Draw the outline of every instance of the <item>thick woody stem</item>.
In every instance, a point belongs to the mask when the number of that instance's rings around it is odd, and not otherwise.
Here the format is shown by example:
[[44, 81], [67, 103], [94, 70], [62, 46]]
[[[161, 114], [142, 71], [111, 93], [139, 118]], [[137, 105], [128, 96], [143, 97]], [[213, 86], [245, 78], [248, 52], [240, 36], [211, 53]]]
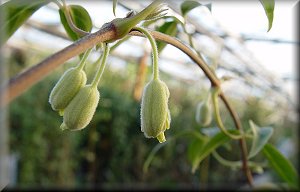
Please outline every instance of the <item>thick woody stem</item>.
[[36, 65], [30, 68], [26, 71], [9, 80], [9, 84], [2, 87], [0, 87], [0, 94], [3, 95], [4, 101], [1, 105], [5, 105], [9, 103], [29, 88], [44, 78], [51, 73], [54, 69], [63, 64], [68, 60], [73, 57], [95, 46], [96, 44], [115, 38], [114, 30], [110, 28], [110, 25], [106, 25], [98, 31], [82, 38], [65, 48], [50, 56]]

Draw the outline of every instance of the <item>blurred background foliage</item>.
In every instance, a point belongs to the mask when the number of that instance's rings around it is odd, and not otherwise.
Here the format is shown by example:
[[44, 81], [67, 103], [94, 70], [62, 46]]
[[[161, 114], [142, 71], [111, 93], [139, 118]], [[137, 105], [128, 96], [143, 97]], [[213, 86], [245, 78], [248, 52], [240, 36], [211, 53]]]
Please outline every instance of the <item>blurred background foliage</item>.
[[[194, 140], [189, 137], [182, 137], [165, 145], [155, 156], [147, 173], [143, 173], [143, 165], [152, 148], [159, 143], [154, 139], [146, 139], [140, 130], [140, 101], [133, 99], [134, 86], [139, 65], [138, 61], [127, 63], [126, 68], [120, 69], [111, 68], [109, 62], [99, 86], [101, 96], [99, 105], [92, 121], [87, 128], [77, 132], [61, 131], [59, 127], [62, 121], [61, 117], [51, 109], [48, 99], [49, 93], [66, 68], [78, 63], [78, 57], [58, 69], [45, 79], [37, 84], [9, 105], [10, 151], [17, 159], [14, 182], [10, 183], [14, 187], [25, 188], [52, 187], [71, 187], [88, 188], [99, 187], [107, 189], [142, 188], [166, 188], [170, 189], [183, 187], [194, 188], [207, 188], [212, 189], [227, 186], [240, 186], [245, 183], [243, 173], [239, 170], [233, 170], [220, 164], [211, 156], [202, 163], [199, 170], [195, 174], [191, 174], [191, 165], [187, 157], [188, 146]], [[288, 117], [288, 113], [283, 107], [278, 110], [273, 106], [269, 106], [264, 98], [255, 97], [250, 95], [246, 98], [229, 98], [237, 109], [245, 128], [249, 129], [248, 122], [250, 118], [260, 126], [274, 126], [275, 132], [270, 142], [279, 148], [290, 148], [288, 144], [297, 142], [295, 131], [298, 125]], [[171, 95], [169, 104], [172, 118], [171, 129], [166, 132], [167, 140], [183, 130], [195, 130], [203, 132], [214, 129], [214, 121], [211, 128], [202, 128], [195, 122], [195, 111], [197, 103], [205, 97], [207, 90], [203, 82], [192, 83], [171, 77], [167, 74], [161, 73], [162, 78], [169, 87]], [[32, 64], [36, 63], [49, 54], [42, 55], [36, 52], [11, 51], [8, 55], [10, 77]], [[238, 142], [233, 142], [217, 151], [224, 157], [231, 160], [240, 160]], [[221, 113], [226, 127], [230, 127], [234, 124], [221, 104]], [[293, 164], [297, 165], [298, 152], [294, 150], [286, 154]], [[254, 174], [255, 178], [262, 177], [271, 177], [276, 180], [276, 176], [267, 169], [263, 175]], [[146, 83], [150, 77], [151, 68], [149, 68]], [[263, 162], [259, 155], [254, 159]]]

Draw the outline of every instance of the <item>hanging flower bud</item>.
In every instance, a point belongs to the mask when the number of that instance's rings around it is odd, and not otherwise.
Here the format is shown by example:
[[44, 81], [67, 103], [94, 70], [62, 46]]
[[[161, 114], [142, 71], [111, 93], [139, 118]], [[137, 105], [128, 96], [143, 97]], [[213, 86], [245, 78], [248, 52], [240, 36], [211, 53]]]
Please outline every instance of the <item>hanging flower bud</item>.
[[86, 79], [87, 81], [86, 75], [84, 71], [78, 68], [70, 68], [65, 72], [52, 90], [49, 97], [49, 102], [51, 105], [52, 109], [58, 111], [62, 115], [64, 110], [80, 89], [82, 87], [86, 84]]
[[212, 110], [210, 94], [209, 94], [208, 98], [204, 101], [200, 102], [197, 106], [196, 113], [196, 122], [200, 124], [200, 125], [204, 127], [209, 125], [211, 123], [212, 119]]
[[78, 93], [70, 103], [65, 110], [65, 112], [63, 118], [63, 122], [61, 126], [61, 130], [69, 129], [73, 131], [78, 130], [80, 130], [86, 127], [90, 122], [95, 112], [100, 98], [100, 94], [98, 90], [97, 91], [97, 86], [87, 85], [80, 89]]
[[169, 91], [165, 83], [158, 79], [154, 79], [149, 82], [145, 87], [143, 93], [141, 107], [141, 131], [144, 132], [145, 137], [150, 138], [157, 138], [160, 143], [166, 141], [164, 134], [164, 131], [170, 127], [170, 120], [171, 122], [170, 113], [168, 107]]

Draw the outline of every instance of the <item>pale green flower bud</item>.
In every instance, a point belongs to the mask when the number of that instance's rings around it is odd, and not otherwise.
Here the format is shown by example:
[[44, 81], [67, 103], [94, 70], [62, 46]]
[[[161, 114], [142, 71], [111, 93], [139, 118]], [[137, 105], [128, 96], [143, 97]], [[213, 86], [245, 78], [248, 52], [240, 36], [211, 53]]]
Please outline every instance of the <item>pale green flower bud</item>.
[[59, 111], [60, 114], [63, 114], [64, 109], [65, 109], [74, 97], [82, 87], [86, 84], [86, 80], [87, 80], [85, 72], [83, 70], [76, 68], [70, 68], [65, 72], [56, 84], [54, 88], [52, 90], [49, 97], [49, 103], [50, 103], [53, 110]]
[[150, 81], [145, 87], [143, 93], [142, 101], [141, 106], [141, 131], [144, 132], [145, 137], [150, 138], [157, 138], [160, 143], [166, 141], [164, 134], [164, 131], [170, 127], [170, 120], [171, 122], [170, 113], [168, 107], [169, 91], [165, 83], [158, 79]]
[[209, 98], [208, 100], [200, 102], [197, 106], [196, 113], [196, 122], [200, 124], [202, 126], [207, 126], [211, 123], [212, 119], [212, 110], [210, 100]]
[[87, 85], [80, 89], [80, 90], [76, 95], [72, 101], [70, 103], [65, 110], [63, 118], [63, 122], [61, 126], [62, 131], [63, 130], [68, 129], [75, 131], [73, 130], [80, 130], [86, 127], [90, 122], [95, 112], [100, 98], [100, 94], [98, 90], [97, 91], [97, 86], [96, 86]]

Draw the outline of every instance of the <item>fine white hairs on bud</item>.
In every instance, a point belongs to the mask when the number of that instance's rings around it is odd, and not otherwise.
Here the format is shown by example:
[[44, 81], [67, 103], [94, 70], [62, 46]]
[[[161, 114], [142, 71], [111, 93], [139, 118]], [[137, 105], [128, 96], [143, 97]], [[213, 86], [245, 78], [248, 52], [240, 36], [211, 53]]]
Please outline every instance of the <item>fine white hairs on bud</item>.
[[86, 127], [90, 122], [95, 112], [100, 98], [100, 94], [96, 86], [87, 85], [80, 89], [78, 93], [70, 103], [65, 110], [65, 112], [63, 118], [63, 122], [61, 126], [61, 130], [69, 129], [73, 131], [78, 130], [80, 130]]
[[49, 102], [51, 105], [52, 109], [58, 111], [62, 115], [64, 110], [82, 87], [85, 85], [87, 80], [85, 72], [81, 69], [77, 68], [70, 68], [65, 72], [52, 90], [49, 97]]
[[199, 102], [196, 109], [196, 115], [195, 113], [196, 122], [200, 125], [204, 127], [208, 126], [211, 123], [212, 119], [212, 107], [211, 94], [209, 93], [207, 97], [204, 101]]
[[168, 105], [169, 92], [168, 88], [164, 82], [158, 79], [152, 79], [145, 87], [143, 93], [141, 107], [141, 131], [144, 132], [145, 137], [150, 138], [157, 138], [160, 143], [166, 141], [164, 134], [165, 130], [169, 129], [171, 120]]

